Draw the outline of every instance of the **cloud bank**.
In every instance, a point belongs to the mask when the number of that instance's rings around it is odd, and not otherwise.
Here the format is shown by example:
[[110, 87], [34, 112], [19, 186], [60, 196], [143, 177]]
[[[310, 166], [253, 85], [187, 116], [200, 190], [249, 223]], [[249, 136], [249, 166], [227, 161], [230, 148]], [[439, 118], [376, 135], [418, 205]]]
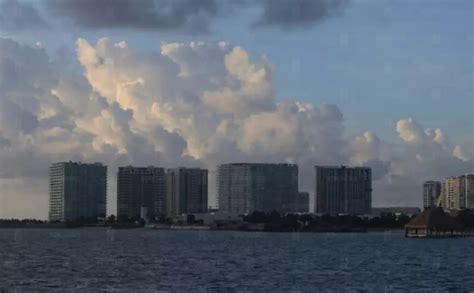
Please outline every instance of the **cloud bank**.
[[[71, 70], [55, 61], [42, 47], [28, 47], [8, 39], [0, 39], [0, 166], [0, 189], [5, 191], [0, 196], [0, 217], [21, 217], [32, 216], [42, 218], [47, 217], [47, 167], [54, 161], [79, 160], [88, 162], [101, 161], [109, 166], [110, 183], [112, 187], [117, 166], [130, 164], [139, 165], [155, 165], [167, 167], [184, 165], [205, 167], [215, 171], [216, 164], [245, 161], [298, 163], [300, 167], [300, 190], [313, 191], [313, 166], [317, 164], [369, 165], [374, 171], [374, 205], [421, 205], [421, 181], [459, 174], [474, 170], [474, 162], [460, 145], [452, 146], [441, 129], [425, 129], [413, 118], [400, 119], [395, 127], [400, 139], [397, 143], [386, 142], [370, 131], [352, 137], [344, 122], [343, 114], [336, 105], [319, 105], [276, 99], [272, 78], [276, 69], [266, 57], [253, 57], [245, 48], [224, 43], [164, 43], [153, 52], [145, 53], [136, 50], [126, 42], [112, 43], [105, 37], [94, 44], [82, 38], [76, 41], [77, 64], [83, 71]], [[109, 193], [109, 213], [115, 213], [115, 194], [113, 188]], [[41, 207], [33, 214], [23, 204], [28, 202]]]

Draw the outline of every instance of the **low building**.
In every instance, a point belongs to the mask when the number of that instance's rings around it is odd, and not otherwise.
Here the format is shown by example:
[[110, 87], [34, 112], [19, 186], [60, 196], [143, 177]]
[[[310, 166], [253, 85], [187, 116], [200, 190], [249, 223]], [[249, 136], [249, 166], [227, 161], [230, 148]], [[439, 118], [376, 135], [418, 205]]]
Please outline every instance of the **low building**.
[[410, 216], [410, 217], [416, 215], [420, 214], [421, 210], [420, 208], [416, 207], [373, 207], [372, 210], [371, 215], [379, 217], [383, 214], [392, 214], [399, 215], [404, 214]]
[[219, 224], [230, 223], [235, 224], [244, 222], [243, 221], [243, 216], [238, 214], [239, 213], [233, 213], [218, 212], [214, 213], [194, 214], [194, 220], [197, 221], [202, 221], [204, 225], [214, 226]]

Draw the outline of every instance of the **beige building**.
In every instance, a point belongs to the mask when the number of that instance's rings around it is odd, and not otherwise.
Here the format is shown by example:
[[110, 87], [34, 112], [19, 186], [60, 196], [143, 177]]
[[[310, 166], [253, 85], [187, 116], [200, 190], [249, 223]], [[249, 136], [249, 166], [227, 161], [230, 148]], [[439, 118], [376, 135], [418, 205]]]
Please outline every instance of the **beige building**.
[[437, 204], [442, 207], [448, 210], [474, 209], [474, 174], [466, 174], [461, 176], [455, 177], [450, 177], [445, 179], [442, 184], [441, 190], [441, 194]]

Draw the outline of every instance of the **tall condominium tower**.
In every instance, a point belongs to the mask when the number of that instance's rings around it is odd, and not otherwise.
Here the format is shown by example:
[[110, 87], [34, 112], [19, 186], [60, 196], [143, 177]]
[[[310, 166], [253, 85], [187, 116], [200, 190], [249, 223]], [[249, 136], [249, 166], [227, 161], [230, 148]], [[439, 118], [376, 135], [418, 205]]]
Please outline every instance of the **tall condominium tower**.
[[423, 206], [424, 208], [431, 207], [435, 206], [441, 192], [441, 182], [437, 181], [425, 181], [423, 185]]
[[461, 193], [461, 181], [459, 177], [449, 177], [444, 180], [442, 187], [442, 191], [444, 199], [444, 208], [449, 209], [460, 210], [458, 209], [464, 208], [464, 203], [463, 205], [464, 199]]
[[309, 211], [309, 192], [302, 192], [300, 191], [295, 198], [291, 200], [290, 204], [291, 208], [291, 212], [298, 213], [308, 213]]
[[94, 219], [106, 216], [107, 178], [107, 167], [99, 163], [89, 164], [70, 162], [54, 163], [49, 170], [49, 217], [50, 221], [71, 221], [81, 219]]
[[335, 215], [340, 214], [362, 215], [371, 213], [372, 189], [372, 184], [371, 169], [366, 167], [351, 167], [315, 166], [316, 173], [315, 180], [315, 209], [316, 213]]
[[474, 174], [467, 174], [462, 176], [461, 183], [462, 187], [462, 191], [465, 195], [465, 208], [470, 209], [474, 209]]
[[445, 179], [442, 184], [441, 191], [440, 199], [438, 202], [439, 206], [449, 210], [459, 210], [467, 208], [472, 209], [474, 208], [474, 174], [467, 174], [456, 177], [450, 177]]
[[140, 218], [154, 218], [165, 215], [166, 206], [165, 195], [165, 173], [164, 169], [151, 166], [149, 167], [138, 167], [128, 166], [119, 168], [117, 178], [117, 217]]
[[225, 212], [248, 214], [255, 211], [272, 212], [270, 211], [287, 212], [292, 211], [292, 204], [295, 198], [298, 194], [298, 165], [290, 164], [239, 163], [225, 164], [218, 167], [217, 176], [217, 191], [219, 210]]
[[167, 215], [170, 217], [177, 215], [185, 214], [206, 213], [208, 209], [208, 170], [197, 168], [185, 168], [181, 167], [179, 168], [171, 169], [167, 170], [166, 177], [166, 188], [167, 210]]

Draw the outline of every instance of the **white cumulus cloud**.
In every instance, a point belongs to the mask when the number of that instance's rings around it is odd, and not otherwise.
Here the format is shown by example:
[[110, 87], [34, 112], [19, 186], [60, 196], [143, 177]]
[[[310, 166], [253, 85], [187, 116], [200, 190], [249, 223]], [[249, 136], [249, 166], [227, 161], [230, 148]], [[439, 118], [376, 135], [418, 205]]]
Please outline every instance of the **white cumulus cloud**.
[[[472, 171], [473, 163], [459, 145], [452, 149], [442, 129], [426, 130], [413, 118], [401, 119], [395, 126], [401, 141], [395, 144], [385, 142], [370, 130], [352, 137], [345, 127], [342, 113], [336, 105], [304, 103], [276, 99], [272, 77], [276, 69], [265, 56], [253, 56], [244, 48], [226, 43], [164, 43], [154, 51], [145, 53], [135, 50], [133, 45], [122, 42], [114, 44], [105, 38], [93, 44], [83, 38], [76, 41], [77, 65], [83, 70], [67, 70], [41, 47], [27, 47], [7, 39], [0, 39], [0, 166], [0, 185], [5, 187], [9, 194], [2, 193], [0, 201], [9, 203], [8, 214], [3, 207], [1, 217], [8, 216], [45, 218], [47, 214], [44, 201], [47, 196], [47, 168], [52, 162], [69, 160], [100, 161], [109, 166], [110, 182], [112, 187], [117, 166], [129, 164], [171, 167], [180, 165], [201, 166], [214, 170], [217, 164], [244, 161], [297, 163], [300, 167], [300, 186], [302, 190], [313, 191], [313, 167], [317, 164], [337, 165], [342, 164], [371, 166], [374, 171], [374, 204], [418, 205], [421, 200], [419, 192], [421, 181]], [[33, 214], [25, 214], [25, 198], [29, 198], [32, 205], [41, 202]], [[111, 187], [109, 211], [114, 212], [116, 195]], [[27, 182], [35, 182], [41, 195], [31, 193]]]

